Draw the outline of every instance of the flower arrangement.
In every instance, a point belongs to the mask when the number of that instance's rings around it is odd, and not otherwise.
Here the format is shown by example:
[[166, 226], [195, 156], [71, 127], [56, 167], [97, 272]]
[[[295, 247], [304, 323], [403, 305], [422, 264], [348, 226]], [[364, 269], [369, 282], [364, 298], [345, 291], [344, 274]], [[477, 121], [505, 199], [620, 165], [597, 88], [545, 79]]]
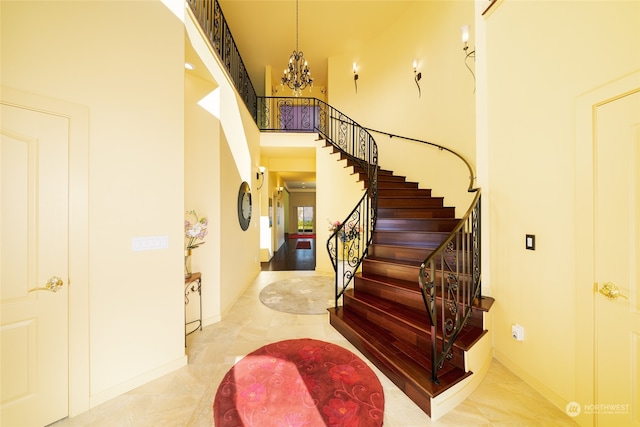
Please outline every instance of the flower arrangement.
[[195, 218], [195, 222], [191, 223], [187, 218], [184, 223], [185, 227], [185, 249], [193, 249], [205, 243], [204, 241], [197, 242], [199, 240], [203, 240], [207, 234], [208, 219], [205, 217], [200, 218], [194, 209], [186, 212], [189, 215]]
[[[362, 230], [360, 226], [351, 222], [347, 222], [343, 229], [339, 233], [339, 238], [344, 242], [353, 240], [358, 238]], [[330, 225], [328, 229], [331, 233], [335, 233], [343, 224], [339, 221], [332, 221], [328, 220]]]

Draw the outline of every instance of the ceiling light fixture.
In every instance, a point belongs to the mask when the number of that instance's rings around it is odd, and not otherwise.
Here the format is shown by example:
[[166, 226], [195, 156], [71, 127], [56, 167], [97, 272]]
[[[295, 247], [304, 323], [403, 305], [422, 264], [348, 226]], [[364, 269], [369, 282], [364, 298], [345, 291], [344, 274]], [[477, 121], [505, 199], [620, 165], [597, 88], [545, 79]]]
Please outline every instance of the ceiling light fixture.
[[312, 87], [313, 80], [310, 75], [310, 70], [307, 61], [305, 60], [303, 52], [299, 51], [298, 46], [298, 0], [296, 0], [296, 47], [289, 59], [289, 62], [287, 68], [285, 68], [283, 76], [281, 80], [282, 84], [292, 89], [295, 96], [300, 96], [303, 90], [308, 86]]

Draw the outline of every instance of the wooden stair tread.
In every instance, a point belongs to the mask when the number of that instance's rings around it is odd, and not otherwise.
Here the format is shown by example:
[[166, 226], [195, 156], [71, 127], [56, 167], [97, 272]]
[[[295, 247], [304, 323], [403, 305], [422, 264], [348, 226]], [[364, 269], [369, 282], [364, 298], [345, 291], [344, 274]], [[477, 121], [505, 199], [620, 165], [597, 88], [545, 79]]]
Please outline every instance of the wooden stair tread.
[[435, 219], [433, 220], [447, 219], [452, 220], [452, 223], [448, 230], [452, 230], [459, 221], [455, 219], [455, 209], [451, 207], [431, 207], [427, 208], [421, 207], [417, 207], [409, 208], [405, 207], [401, 208], [387, 207], [378, 207], [378, 219]]
[[378, 197], [389, 197], [393, 196], [398, 197], [431, 197], [432, 189], [423, 189], [412, 186], [408, 188], [397, 188], [393, 189], [389, 188], [378, 188]]
[[411, 291], [415, 291], [416, 293], [420, 293], [419, 284], [417, 280], [414, 282], [386, 277], [373, 274], [367, 274], [364, 272], [360, 273], [357, 273], [356, 276], [361, 276], [366, 278], [377, 282], [391, 285]]
[[[385, 192], [378, 192], [378, 200], [387, 199], [397, 199], [410, 200], [414, 200], [418, 197], [421, 199], [432, 199], [436, 200], [438, 199], [431, 196], [426, 195], [422, 196], [413, 194], [407, 194], [407, 192], [401, 193], [392, 194], [388, 194]], [[407, 189], [411, 192], [418, 192], [420, 189]], [[400, 189], [396, 191], [401, 191]]]
[[366, 259], [371, 262], [381, 262], [400, 265], [404, 266], [419, 267], [420, 267], [421, 263], [420, 261], [397, 260], [385, 258], [368, 256]]
[[[456, 207], [445, 206], [444, 197], [434, 196], [431, 189], [421, 189], [418, 182], [406, 181], [408, 177], [377, 167], [377, 210], [376, 227], [359, 272], [355, 274], [353, 285], [345, 291], [342, 298], [343, 306], [329, 309], [331, 325], [357, 348], [412, 400], [430, 416], [432, 399], [471, 375], [471, 371], [465, 373], [466, 353], [486, 332], [483, 312], [490, 310], [494, 298], [482, 297], [474, 299], [467, 323], [460, 329], [450, 353], [437, 373], [438, 383], [432, 381], [431, 345], [434, 338], [438, 343], [438, 352], [442, 351], [442, 316], [449, 322], [455, 314], [441, 309], [446, 300], [441, 299], [442, 286], [435, 286], [438, 323], [432, 338], [431, 322], [418, 281], [421, 264], [450, 234], [461, 221], [456, 217]], [[355, 179], [367, 190], [371, 183], [370, 169], [360, 160], [327, 141], [327, 145], [345, 161]], [[462, 265], [464, 273], [456, 274], [459, 286], [466, 286], [472, 282], [470, 264]], [[439, 284], [445, 279], [449, 280], [450, 273], [439, 271], [444, 261], [436, 256], [437, 271], [431, 280]]]
[[417, 251], [421, 251], [427, 254], [433, 251], [436, 247], [432, 248], [423, 246], [418, 246], [413, 242], [409, 242], [406, 244], [401, 244], [375, 243], [371, 244], [379, 247], [392, 248], [396, 248], [406, 250], [411, 250], [413, 249]]
[[[400, 305], [394, 304], [390, 301], [385, 301], [365, 293], [359, 294], [355, 294], [351, 288], [344, 292], [375, 309], [388, 313], [388, 316], [396, 319], [403, 323], [408, 325], [426, 335], [430, 335], [430, 324], [429, 317], [426, 311], [419, 311]], [[464, 326], [458, 337], [454, 343], [454, 346], [464, 351], [468, 350], [476, 342], [487, 332], [475, 327]], [[436, 331], [438, 337], [441, 337], [441, 329]]]
[[[408, 260], [400, 259], [388, 258], [381, 256], [368, 255], [365, 259], [365, 261], [370, 263], [387, 264], [394, 266], [416, 268], [420, 268], [425, 260]], [[463, 278], [470, 278], [470, 272], [460, 272], [458, 277], [462, 279]], [[436, 273], [439, 274], [441, 267], [437, 261], [438, 267]], [[442, 270], [448, 273], [453, 271], [448, 269]], [[416, 280], [417, 282], [417, 275]]]
[[[373, 363], [395, 382], [395, 378], [401, 376], [406, 382], [410, 382], [414, 387], [433, 398], [473, 373], [457, 368], [453, 368], [447, 372], [439, 371], [438, 377], [440, 384], [436, 384], [431, 381], [430, 367], [419, 364], [396, 346], [388, 344], [396, 342], [395, 338], [386, 332], [373, 329], [370, 324], [359, 322], [356, 315], [347, 314], [341, 307], [336, 312], [335, 308], [329, 309], [331, 322], [339, 330], [343, 330], [345, 326], [360, 339], [356, 343], [351, 342], [362, 352], [369, 356]], [[344, 324], [338, 327], [334, 321], [339, 319]], [[405, 392], [407, 387], [396, 383]]]
[[[381, 285], [394, 286], [410, 292], [414, 292], [422, 297], [417, 277], [415, 282], [371, 274], [362, 272], [356, 274], [356, 277], [360, 277], [380, 283]], [[481, 311], [489, 311], [494, 301], [494, 298], [487, 296], [482, 296], [474, 300], [473, 307]], [[441, 298], [438, 294], [437, 298]]]
[[[439, 235], [443, 237], [443, 241], [450, 234], [450, 230], [455, 227], [459, 221], [458, 219], [450, 218], [382, 218], [378, 217], [375, 232], [408, 232], [406, 231], [428, 233], [435, 235]], [[439, 229], [439, 225], [447, 225], [449, 230], [443, 230]]]

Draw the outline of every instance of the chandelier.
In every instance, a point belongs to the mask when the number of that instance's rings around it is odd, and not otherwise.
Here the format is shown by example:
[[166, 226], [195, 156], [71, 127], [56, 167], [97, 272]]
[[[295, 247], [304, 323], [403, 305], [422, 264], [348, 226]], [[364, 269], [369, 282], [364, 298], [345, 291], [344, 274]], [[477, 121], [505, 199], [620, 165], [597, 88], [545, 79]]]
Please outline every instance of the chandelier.
[[310, 70], [307, 61], [305, 60], [303, 52], [299, 51], [298, 46], [298, 0], [296, 0], [296, 47], [289, 59], [288, 65], [285, 69], [281, 81], [282, 84], [292, 89], [295, 96], [300, 96], [302, 91], [308, 86], [312, 86], [313, 80], [310, 75]]

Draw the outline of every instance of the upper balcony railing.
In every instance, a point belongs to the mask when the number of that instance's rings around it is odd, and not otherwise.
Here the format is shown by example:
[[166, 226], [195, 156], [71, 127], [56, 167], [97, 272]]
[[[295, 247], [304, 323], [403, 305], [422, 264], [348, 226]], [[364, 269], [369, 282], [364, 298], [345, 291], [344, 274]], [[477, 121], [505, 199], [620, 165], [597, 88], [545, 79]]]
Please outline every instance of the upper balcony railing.
[[362, 173], [367, 183], [365, 193], [345, 218], [333, 227], [332, 233], [327, 242], [327, 250], [335, 272], [335, 307], [338, 308], [340, 299], [365, 257], [375, 229], [377, 216], [377, 192], [378, 152], [377, 145], [369, 132], [343, 113], [322, 101], [315, 98], [281, 97], [258, 97], [258, 126], [261, 131], [294, 132], [311, 132], [316, 133], [329, 144], [356, 170]]
[[227, 71], [236, 89], [243, 100], [253, 119], [257, 121], [257, 97], [256, 92], [252, 83], [223, 13], [217, 0], [186, 0], [210, 43]]
[[[377, 219], [378, 185], [378, 148], [369, 131], [378, 132], [362, 127], [338, 110], [315, 98], [257, 97], [256, 93], [217, 0], [186, 0], [208, 40], [226, 69], [244, 103], [261, 131], [296, 132], [314, 132], [334, 147], [359, 173], [363, 173], [367, 182], [367, 190], [346, 218], [335, 227], [327, 242], [327, 248], [335, 273], [335, 304], [337, 310], [339, 300], [365, 257], [372, 241]], [[453, 344], [472, 313], [471, 309], [476, 299], [481, 297], [480, 252], [480, 189], [474, 186], [475, 174], [470, 163], [454, 151], [438, 146], [461, 159], [470, 170], [469, 192], [475, 192], [476, 196], [467, 212], [445, 241], [425, 259], [421, 266], [418, 281], [429, 317], [432, 337], [439, 337], [432, 340], [431, 357], [433, 382], [438, 383], [438, 371], [450, 356]]]

